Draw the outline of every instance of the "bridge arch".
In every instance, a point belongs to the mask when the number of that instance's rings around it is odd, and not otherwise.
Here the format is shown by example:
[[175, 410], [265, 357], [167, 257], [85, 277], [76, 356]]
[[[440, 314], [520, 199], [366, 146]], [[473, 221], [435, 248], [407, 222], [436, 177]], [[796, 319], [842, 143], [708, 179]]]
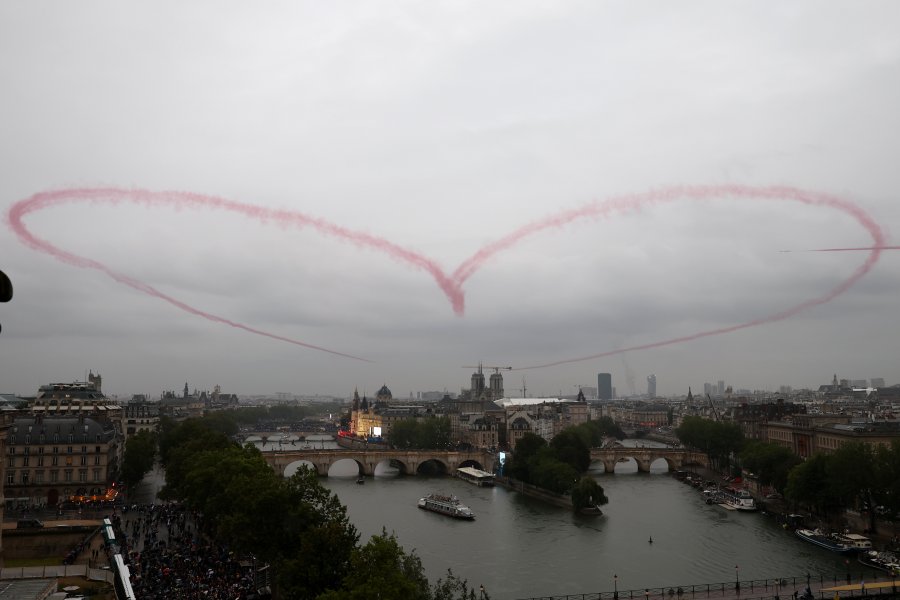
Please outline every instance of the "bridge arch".
[[438, 473], [449, 474], [464, 463], [476, 465], [489, 465], [492, 469], [494, 456], [479, 450], [463, 451], [417, 450], [355, 449], [344, 448], [336, 449], [313, 449], [282, 450], [263, 452], [264, 459], [277, 473], [290, 475], [300, 466], [293, 464], [305, 462], [313, 466], [319, 476], [328, 476], [331, 466], [337, 462], [346, 459], [354, 460], [360, 468], [360, 472], [367, 476], [374, 476], [379, 465], [387, 464], [397, 469], [401, 475], [425, 475]]
[[591, 461], [603, 463], [606, 473], [614, 473], [616, 464], [623, 460], [632, 459], [637, 462], [639, 472], [650, 472], [653, 464], [661, 459], [665, 461], [667, 471], [677, 470], [687, 464], [693, 464], [707, 466], [707, 460], [705, 455], [680, 448], [630, 447], [606, 447], [592, 449], [590, 453]]
[[326, 472], [327, 476], [331, 477], [335, 476], [340, 477], [356, 477], [365, 474], [365, 466], [358, 460], [353, 457], [348, 457], [342, 458], [338, 457], [330, 462]]
[[302, 468], [300, 467], [306, 466], [315, 469], [315, 465], [311, 461], [303, 459], [301, 459], [290, 463], [285, 466], [282, 474], [285, 478], [289, 478], [298, 472]]

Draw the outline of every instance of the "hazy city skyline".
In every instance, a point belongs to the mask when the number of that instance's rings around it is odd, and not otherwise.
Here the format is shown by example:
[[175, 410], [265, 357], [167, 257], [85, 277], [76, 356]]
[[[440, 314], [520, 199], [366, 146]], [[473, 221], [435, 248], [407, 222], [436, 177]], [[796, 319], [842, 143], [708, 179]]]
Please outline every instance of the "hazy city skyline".
[[838, 378], [898, 381], [896, 304], [900, 259], [892, 236], [900, 223], [896, 158], [900, 149], [900, 5], [890, 2], [682, 3], [383, 3], [245, 5], [228, 1], [127, 6], [100, 1], [67, 5], [0, 5], [0, 70], [7, 93], [0, 97], [3, 232], [0, 236], [0, 267], [15, 285], [13, 301], [0, 305], [0, 392], [31, 395], [45, 382], [80, 380], [87, 369], [103, 374], [105, 392], [122, 396], [195, 386], [241, 394], [300, 391], [341, 396], [386, 383], [399, 398], [416, 391], [467, 387], [472, 364], [511, 366], [505, 388], [549, 395], [596, 385], [598, 372], [611, 373], [619, 395], [645, 391], [649, 374], [656, 374], [660, 396], [722, 379], [740, 389], [812, 388]]

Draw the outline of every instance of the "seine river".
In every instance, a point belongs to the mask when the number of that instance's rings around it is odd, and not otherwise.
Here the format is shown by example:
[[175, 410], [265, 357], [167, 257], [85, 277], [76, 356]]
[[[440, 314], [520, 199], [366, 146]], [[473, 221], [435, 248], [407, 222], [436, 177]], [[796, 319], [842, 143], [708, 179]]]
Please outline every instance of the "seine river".
[[[846, 573], [844, 558], [808, 543], [779, 527], [770, 516], [759, 513], [740, 513], [704, 503], [697, 490], [666, 474], [663, 461], [656, 461], [652, 473], [638, 473], [635, 462], [618, 464], [614, 474], [594, 473], [610, 500], [599, 517], [580, 516], [500, 487], [480, 488], [455, 478], [377, 476], [358, 486], [353, 475], [338, 477], [336, 467], [322, 483], [337, 494], [364, 541], [385, 529], [395, 533], [401, 545], [419, 555], [431, 582], [445, 576], [448, 568], [477, 588], [482, 584], [493, 598], [501, 600], [614, 590], [613, 575], [617, 575], [618, 590], [677, 586], [751, 579]], [[460, 521], [416, 508], [417, 499], [433, 491], [454, 494], [476, 514], [476, 521]], [[856, 573], [860, 566], [851, 562], [850, 566]]]
[[[619, 463], [614, 474], [593, 473], [610, 500], [599, 517], [580, 516], [500, 487], [479, 488], [452, 477], [393, 476], [389, 471], [357, 485], [355, 463], [337, 463], [322, 483], [337, 494], [364, 542], [384, 529], [395, 534], [403, 548], [416, 551], [432, 583], [451, 570], [477, 589], [482, 584], [495, 600], [612, 591], [616, 574], [618, 590], [687, 586], [695, 584], [767, 578], [846, 573], [844, 558], [800, 540], [762, 513], [739, 513], [703, 503], [698, 491], [666, 474], [663, 461], [656, 461], [650, 474], [638, 473], [635, 462]], [[460, 521], [416, 508], [418, 498], [432, 492], [454, 494], [476, 514], [476, 521]], [[850, 566], [855, 574], [860, 567], [851, 560]]]

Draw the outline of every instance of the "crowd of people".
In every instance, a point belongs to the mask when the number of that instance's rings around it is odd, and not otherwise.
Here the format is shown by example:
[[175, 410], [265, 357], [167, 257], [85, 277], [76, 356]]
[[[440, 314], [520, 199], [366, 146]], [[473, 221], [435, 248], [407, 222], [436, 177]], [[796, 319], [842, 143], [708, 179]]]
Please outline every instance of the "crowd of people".
[[208, 541], [199, 533], [195, 517], [178, 504], [153, 504], [124, 507], [111, 518], [117, 543], [107, 549], [110, 555], [118, 551], [131, 572], [131, 586], [138, 598], [178, 598], [188, 600], [254, 600], [262, 597], [258, 590], [265, 585], [257, 580], [255, 563], [250, 560], [242, 561], [226, 548]]

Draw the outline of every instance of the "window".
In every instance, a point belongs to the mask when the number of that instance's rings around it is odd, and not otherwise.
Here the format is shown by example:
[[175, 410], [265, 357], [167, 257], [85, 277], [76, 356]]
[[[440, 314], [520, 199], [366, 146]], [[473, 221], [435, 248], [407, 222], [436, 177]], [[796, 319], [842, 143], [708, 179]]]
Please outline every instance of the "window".
[[43, 484], [44, 474], [42, 471], [37, 471], [35, 477], [35, 483], [38, 484]]
[[44, 458], [43, 456], [39, 456], [38, 459], [37, 466], [41, 467], [44, 466]]
[[93, 482], [97, 482], [101, 481], [100, 476], [101, 470], [99, 469], [94, 469], [93, 472]]
[[21, 483], [26, 486], [29, 482], [29, 471], [22, 471], [21, 474]]
[[44, 447], [42, 446], [41, 445], [38, 449], [38, 454], [44, 454]]
[[53, 441], [54, 443], [58, 443], [59, 441], [59, 435], [58, 433], [54, 433], [53, 437]]
[[96, 446], [95, 448], [95, 452], [99, 454], [101, 452], [101, 448], [100, 446]]
[[80, 458], [81, 465], [87, 465], [87, 456], [82, 455]]
[[73, 447], [71, 446], [67, 446], [67, 450], [66, 453], [68, 454], [72, 454], [73, 450]]
[[72, 470], [67, 468], [64, 472], [64, 481], [67, 482], [71, 482], [72, 480]]
[[29, 456], [24, 456], [23, 459], [23, 466], [29, 466], [29, 462], [30, 458]]
[[81, 446], [81, 453], [87, 453], [87, 447], [85, 446]]
[[7, 477], [6, 480], [7, 484], [14, 484], [15, 482], [15, 473], [11, 471], [7, 473]]
[[11, 454], [15, 454], [15, 447], [11, 446], [9, 446], [8, 449], [8, 453]]
[[50, 483], [54, 483], [58, 482], [58, 470], [54, 470], [50, 472]]
[[52, 452], [54, 454], [58, 454], [59, 452], [59, 448], [57, 447], [53, 447]]
[[7, 467], [10, 468], [15, 467], [15, 458], [11, 456], [9, 457], [8, 458]]
[[87, 480], [87, 471], [85, 470], [80, 470], [79, 473], [79, 481], [82, 482], [86, 482]]
[[55, 455], [53, 457], [52, 455], [52, 460], [51, 464], [54, 466], [56, 466], [60, 463], [58, 461], [59, 457]]
[[94, 465], [100, 465], [101, 463], [101, 456], [99, 455], [95, 455]]
[[26, 455], [29, 455], [30, 453], [30, 447], [26, 447], [23, 449], [23, 453]]
[[25, 444], [30, 444], [31, 442], [31, 436], [32, 435], [28, 434], [25, 437]]

